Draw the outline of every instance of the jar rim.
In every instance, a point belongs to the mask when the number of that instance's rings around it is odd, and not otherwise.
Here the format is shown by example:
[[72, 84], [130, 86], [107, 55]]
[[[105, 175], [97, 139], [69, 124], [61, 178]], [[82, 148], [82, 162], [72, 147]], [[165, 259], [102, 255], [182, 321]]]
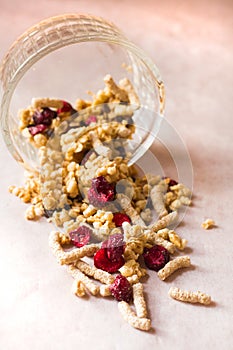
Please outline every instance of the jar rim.
[[16, 160], [25, 165], [23, 160], [19, 153], [13, 144], [12, 136], [9, 129], [7, 121], [12, 96], [20, 80], [32, 65], [51, 52], [66, 46], [83, 42], [106, 42], [120, 46], [130, 51], [142, 61], [152, 74], [155, 84], [157, 85], [159, 98], [159, 112], [163, 116], [165, 98], [164, 89], [164, 85], [157, 67], [147, 55], [138, 47], [126, 38], [122, 32], [111, 22], [103, 18], [87, 14], [78, 13], [76, 14], [65, 14], [47, 18], [31, 27], [22, 34], [18, 38], [11, 46], [2, 61], [0, 68], [1, 89], [2, 89], [0, 117], [4, 138], [7, 145]]

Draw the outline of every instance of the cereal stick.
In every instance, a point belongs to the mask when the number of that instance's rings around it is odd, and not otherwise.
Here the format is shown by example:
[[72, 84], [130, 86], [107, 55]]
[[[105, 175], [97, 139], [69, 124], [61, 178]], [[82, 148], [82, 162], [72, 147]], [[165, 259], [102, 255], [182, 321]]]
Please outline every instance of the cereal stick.
[[173, 211], [159, 220], [155, 223], [149, 226], [150, 229], [156, 232], [161, 229], [166, 228], [166, 227], [171, 225], [172, 224], [176, 221], [178, 217], [178, 213], [177, 211]]
[[122, 208], [125, 212], [130, 218], [132, 222], [132, 224], [136, 225], [145, 226], [145, 223], [137, 212], [132, 206], [130, 202], [130, 200], [126, 195], [122, 194], [117, 194], [117, 198], [119, 201]]
[[97, 280], [105, 284], [109, 284], [113, 283], [115, 279], [114, 276], [113, 276], [107, 272], [97, 268], [93, 266], [93, 267], [91, 266], [87, 263], [81, 260], [78, 260], [75, 265], [79, 270], [87, 275], [92, 277]]
[[109, 287], [111, 286], [109, 285], [101, 285], [100, 288], [100, 295], [104, 297], [110, 296], [112, 295]]
[[151, 327], [151, 323], [150, 319], [145, 318], [141, 318], [137, 317], [135, 313], [131, 310], [130, 306], [127, 302], [123, 301], [122, 301], [118, 303], [118, 308], [125, 321], [127, 321], [132, 327], [137, 328], [141, 330], [148, 331]]
[[162, 180], [156, 185], [152, 188], [151, 193], [151, 198], [153, 206], [156, 212], [159, 216], [159, 218], [161, 218], [167, 215], [168, 213], [165, 206], [165, 196], [164, 196], [167, 190], [168, 185], [166, 184], [164, 180]]
[[65, 264], [69, 264], [74, 262], [85, 256], [89, 257], [94, 255], [99, 249], [100, 248], [99, 244], [90, 244], [80, 248], [74, 249], [73, 250], [68, 252], [64, 252], [64, 255], [60, 260], [61, 265]]
[[75, 280], [82, 282], [85, 286], [90, 292], [93, 295], [97, 295], [99, 292], [99, 286], [98, 286], [92, 281], [83, 273], [77, 268], [75, 266], [71, 265], [69, 265], [67, 270], [72, 276]]
[[134, 303], [136, 311], [137, 316], [141, 318], [145, 318], [147, 317], [147, 313], [146, 304], [143, 293], [143, 285], [140, 283], [138, 283], [133, 285], [133, 295]]
[[61, 108], [63, 107], [63, 103], [62, 100], [46, 98], [33, 98], [32, 101], [32, 107], [35, 108], [51, 107], [52, 108]]
[[85, 256], [93, 256], [97, 251], [100, 247], [99, 244], [91, 244], [84, 246], [80, 248], [76, 248], [71, 251], [65, 252], [62, 247], [61, 244], [60, 237], [60, 233], [56, 231], [52, 231], [49, 237], [49, 245], [51, 248], [54, 255], [57, 259], [58, 261], [61, 265], [68, 264], [75, 262], [81, 258]]
[[168, 262], [162, 269], [158, 271], [158, 277], [162, 280], [164, 280], [177, 270], [181, 268], [189, 267], [191, 265], [190, 258], [189, 256], [180, 256], [182, 257], [178, 257]]
[[194, 303], [200, 303], [205, 305], [209, 305], [211, 302], [211, 297], [208, 295], [199, 291], [195, 292], [188, 291], [184, 290], [182, 290], [179, 288], [175, 287], [171, 287], [168, 293], [170, 297], [171, 297], [174, 299], [185, 302]]

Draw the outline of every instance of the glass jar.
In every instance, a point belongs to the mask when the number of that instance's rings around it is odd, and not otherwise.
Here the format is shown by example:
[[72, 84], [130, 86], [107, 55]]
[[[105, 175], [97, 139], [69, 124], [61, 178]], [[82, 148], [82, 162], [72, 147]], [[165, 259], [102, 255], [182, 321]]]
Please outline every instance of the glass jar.
[[[0, 117], [3, 136], [7, 146], [14, 158], [27, 169], [34, 170], [38, 169], [39, 164], [36, 150], [30, 143], [25, 141], [19, 130], [18, 110], [27, 107], [33, 97], [54, 97], [69, 101], [82, 97], [86, 90], [97, 91], [101, 86], [103, 77], [107, 74], [111, 74], [116, 80], [126, 77], [130, 79], [140, 100], [140, 109], [134, 114], [134, 122], [136, 126], [136, 131], [132, 144], [133, 149], [131, 163], [133, 163], [142, 156], [152, 143], [159, 129], [160, 123], [164, 110], [164, 86], [157, 68], [142, 50], [129, 41], [115, 25], [101, 18], [83, 14], [66, 14], [47, 19], [35, 25], [18, 38], [9, 50], [2, 62], [0, 70], [1, 88], [1, 100]], [[130, 66], [129, 71], [124, 68]]]

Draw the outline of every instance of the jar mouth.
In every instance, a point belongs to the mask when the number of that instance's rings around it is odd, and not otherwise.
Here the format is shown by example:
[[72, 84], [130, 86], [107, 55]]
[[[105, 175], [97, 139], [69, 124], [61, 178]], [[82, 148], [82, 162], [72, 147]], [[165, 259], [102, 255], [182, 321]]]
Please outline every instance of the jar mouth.
[[[157, 91], [158, 101], [157, 113], [162, 116], [164, 112], [164, 86], [158, 70], [154, 64], [145, 54], [142, 50], [129, 41], [115, 25], [99, 17], [82, 14], [66, 14], [49, 18], [35, 25], [18, 38], [9, 50], [2, 62], [0, 70], [0, 74], [2, 89], [1, 114], [1, 124], [4, 138], [7, 145], [14, 158], [28, 168], [35, 167], [30, 165], [18, 148], [14, 141], [15, 136], [9, 126], [10, 110], [13, 95], [20, 81], [35, 63], [50, 53], [74, 44], [90, 42], [95, 42], [107, 43], [126, 50], [134, 65], [138, 77], [142, 73], [137, 66], [140, 63], [150, 76], [151, 81], [153, 80], [154, 87]], [[143, 153], [143, 150], [137, 154], [137, 158]], [[148, 142], [152, 138], [148, 138]]]

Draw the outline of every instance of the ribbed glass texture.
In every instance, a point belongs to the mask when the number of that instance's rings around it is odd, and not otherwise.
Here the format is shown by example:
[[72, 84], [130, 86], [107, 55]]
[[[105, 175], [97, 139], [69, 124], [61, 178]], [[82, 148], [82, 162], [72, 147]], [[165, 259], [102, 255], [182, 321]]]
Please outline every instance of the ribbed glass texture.
[[[97, 47], [96, 55], [91, 51], [93, 58], [92, 79], [88, 76], [87, 86], [92, 84], [101, 70], [95, 60], [101, 56], [103, 60], [102, 66], [106, 66], [106, 72], [114, 76], [114, 67], [110, 63], [119, 56], [119, 67], [124, 63], [120, 61], [123, 56], [126, 63], [132, 65], [132, 72], [130, 78], [139, 96], [144, 111], [147, 109], [160, 116], [164, 113], [164, 86], [157, 68], [141, 49], [137, 47], [126, 38], [117, 27], [104, 19], [84, 14], [67, 14], [50, 18], [39, 23], [24, 33], [11, 47], [2, 61], [0, 70], [1, 92], [1, 104], [0, 115], [2, 132], [6, 143], [10, 151], [16, 160], [23, 164], [25, 168], [35, 169], [37, 165], [37, 155], [31, 145], [23, 140], [18, 129], [18, 120], [16, 111], [19, 107], [23, 108], [19, 101], [23, 102], [25, 90], [29, 97], [31, 91], [35, 96], [37, 85], [39, 88], [38, 75], [49, 81], [50, 87], [54, 82], [54, 92], [58, 84], [50, 74], [51, 70], [43, 59], [55, 52], [61, 53], [65, 58], [64, 49], [72, 47], [73, 52], [71, 55], [77, 55], [77, 63], [79, 55], [74, 48], [80, 45], [91, 43]], [[151, 128], [150, 122], [148, 126], [148, 136], [147, 131], [139, 137], [140, 141], [135, 144], [135, 154], [142, 155], [145, 151], [145, 145], [149, 145], [148, 141]], [[137, 115], [135, 122], [145, 126], [147, 116], [142, 113]], [[33, 76], [33, 70], [40, 60], [44, 62], [37, 71], [37, 76]], [[88, 52], [90, 46], [82, 46], [83, 53]], [[78, 64], [73, 67], [74, 71], [83, 70]], [[65, 73], [67, 63], [65, 61], [61, 63]], [[59, 57], [57, 61], [58, 66], [61, 61]], [[25, 79], [32, 76], [31, 81]], [[74, 82], [73, 89], [77, 89]], [[56, 60], [53, 64], [56, 68]], [[61, 70], [59, 65], [59, 75]]]

